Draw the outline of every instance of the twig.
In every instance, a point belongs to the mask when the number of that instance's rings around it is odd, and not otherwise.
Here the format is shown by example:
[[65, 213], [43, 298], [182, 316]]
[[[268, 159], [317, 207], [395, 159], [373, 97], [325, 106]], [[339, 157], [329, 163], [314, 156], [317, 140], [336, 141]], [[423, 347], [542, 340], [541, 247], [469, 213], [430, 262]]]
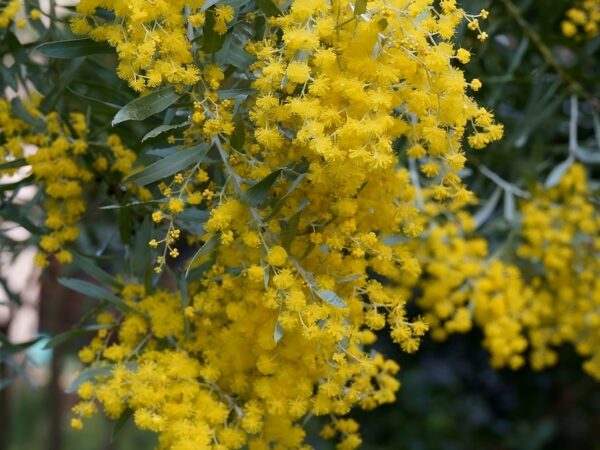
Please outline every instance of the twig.
[[596, 97], [585, 90], [583, 86], [567, 71], [556, 61], [551, 51], [540, 36], [530, 25], [523, 16], [518, 7], [514, 4], [512, 0], [500, 0], [517, 23], [523, 30], [536, 47], [546, 62], [553, 68], [556, 73], [570, 88], [574, 93], [579, 95], [591, 103], [594, 109], [600, 111], [600, 103]]
[[506, 191], [523, 198], [528, 199], [531, 197], [529, 193], [515, 186], [502, 178], [482, 164], [479, 167], [480, 172], [485, 176], [496, 183], [500, 187]]

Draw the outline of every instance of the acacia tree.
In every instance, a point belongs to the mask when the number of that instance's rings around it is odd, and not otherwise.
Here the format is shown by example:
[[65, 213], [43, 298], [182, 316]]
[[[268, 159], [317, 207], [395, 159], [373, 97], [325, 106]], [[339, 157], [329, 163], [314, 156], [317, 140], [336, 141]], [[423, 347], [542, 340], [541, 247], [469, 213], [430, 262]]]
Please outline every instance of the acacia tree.
[[[501, 2], [523, 35], [509, 66], [513, 76], [531, 44], [558, 80], [555, 91], [533, 90], [530, 112], [560, 106], [570, 94], [568, 155], [562, 160], [553, 156], [528, 179], [508, 180], [487, 166], [504, 148], [481, 149], [503, 138], [504, 126], [472, 98], [483, 82], [464, 73], [473, 54], [489, 36], [481, 27], [490, 14], [486, 9], [462, 8], [454, 0], [294, 1], [279, 4], [269, 0], [79, 1], [73, 9], [12, 0], [0, 12], [5, 99], [0, 100], [1, 172], [14, 178], [2, 185], [2, 217], [27, 229], [39, 250], [34, 262], [43, 268], [55, 263], [87, 274], [87, 278], [63, 275], [61, 284], [99, 302], [78, 327], [51, 340], [50, 347], [88, 331], [96, 334], [78, 354], [85, 367], [68, 390], [79, 395], [71, 425], [79, 430], [98, 410], [120, 422], [132, 417], [137, 427], [157, 433], [164, 449], [307, 448], [304, 426], [314, 416], [328, 417], [321, 436], [337, 440], [339, 449], [355, 449], [361, 442], [357, 423], [346, 416], [354, 407], [369, 410], [395, 399], [398, 365], [375, 347], [377, 336], [386, 333], [406, 353], [414, 353], [428, 330], [435, 340], [481, 327], [492, 366], [518, 368], [528, 363], [536, 370], [557, 363], [557, 346], [570, 342], [585, 359], [584, 370], [600, 378], [597, 260], [600, 221], [583, 163], [596, 163], [598, 156], [578, 144], [579, 107], [596, 108], [594, 85], [566, 70], [511, 0]], [[569, 45], [582, 47], [597, 32], [598, 3], [587, 1], [558, 18]], [[508, 137], [510, 150], [525, 144], [537, 125], [534, 117]], [[38, 194], [23, 204], [16, 195], [27, 186], [35, 186]], [[6, 236], [5, 242], [14, 254], [29, 242], [14, 243]], [[2, 337], [7, 354], [22, 349]], [[486, 100], [493, 106], [499, 95], [497, 90]], [[464, 183], [474, 167], [479, 175]]]

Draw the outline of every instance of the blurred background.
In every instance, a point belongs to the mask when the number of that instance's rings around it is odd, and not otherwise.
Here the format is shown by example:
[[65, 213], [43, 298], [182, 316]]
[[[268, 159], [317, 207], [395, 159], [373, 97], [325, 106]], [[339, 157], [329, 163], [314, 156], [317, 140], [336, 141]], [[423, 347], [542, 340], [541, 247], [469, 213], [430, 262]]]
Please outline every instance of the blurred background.
[[[401, 363], [399, 401], [371, 412], [354, 412], [361, 425], [366, 450], [591, 450], [600, 449], [600, 385], [582, 372], [580, 360], [570, 348], [561, 348], [560, 365], [538, 374], [526, 368], [515, 372], [491, 370], [478, 333], [454, 337], [442, 344], [426, 340], [417, 355], [405, 355], [382, 336], [378, 349]], [[578, 129], [580, 150], [592, 176], [592, 186], [598, 190], [600, 126], [598, 102], [600, 87], [600, 36], [580, 38], [565, 37], [560, 30], [566, 13], [576, 2], [564, 0], [504, 0], [486, 1], [466, 0], [461, 2], [467, 11], [490, 10], [490, 20], [484, 25], [491, 38], [482, 44], [464, 29], [456, 40], [476, 55], [466, 68], [467, 78], [480, 78], [484, 87], [475, 95], [481, 104], [493, 110], [506, 129], [505, 139], [481, 152], [471, 152], [466, 181], [481, 195], [483, 204], [496, 188], [494, 182], [481, 174], [481, 167], [490, 168], [505, 181], [525, 190], [546, 178], [551, 169], [567, 158], [571, 97], [576, 99], [579, 110]], [[63, 274], [61, 266], [52, 266], [44, 275], [32, 266], [34, 251], [27, 231], [18, 224], [2, 219], [0, 239], [0, 450], [142, 450], [154, 448], [154, 436], [136, 430], [132, 423], [110, 423], [99, 415], [86, 424], [85, 432], [71, 431], [69, 424], [74, 395], [65, 393], [80, 366], [75, 353], [90, 337], [84, 333], [67, 333], [94, 306], [83, 298], [52, 281]], [[511, 229], [515, 200], [503, 199], [488, 212], [496, 216], [492, 226], [481, 230], [491, 242], [502, 242]], [[109, 241], [99, 220], [91, 230], [83, 230], [79, 248]], [[309, 421], [310, 442], [318, 449], [332, 448], [318, 438], [319, 418]], [[48, 349], [49, 338], [67, 332]], [[22, 192], [24, 205], [36, 192]], [[105, 269], [113, 274], [119, 270], [108, 262]], [[15, 32], [18, 38], [27, 40], [26, 32]], [[67, 275], [85, 278], [84, 273], [72, 273]], [[15, 182], [3, 179], [0, 184]]]

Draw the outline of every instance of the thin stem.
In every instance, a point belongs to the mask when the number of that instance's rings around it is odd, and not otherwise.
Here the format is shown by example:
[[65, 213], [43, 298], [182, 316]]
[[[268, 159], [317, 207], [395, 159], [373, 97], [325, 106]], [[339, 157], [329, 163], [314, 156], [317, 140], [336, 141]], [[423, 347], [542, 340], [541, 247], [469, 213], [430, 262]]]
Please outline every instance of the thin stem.
[[496, 183], [500, 187], [506, 191], [523, 198], [528, 199], [531, 197], [529, 193], [513, 185], [499, 176], [495, 173], [482, 164], [479, 167], [480, 172], [485, 176]]
[[533, 29], [523, 16], [518, 7], [514, 4], [512, 0], [500, 0], [504, 5], [509, 13], [533, 43], [546, 62], [553, 68], [556, 73], [569, 87], [574, 93], [579, 95], [589, 101], [596, 110], [600, 111], [600, 103], [596, 97], [585, 90], [583, 86], [567, 71], [556, 61], [550, 49], [544, 42], [540, 35]]

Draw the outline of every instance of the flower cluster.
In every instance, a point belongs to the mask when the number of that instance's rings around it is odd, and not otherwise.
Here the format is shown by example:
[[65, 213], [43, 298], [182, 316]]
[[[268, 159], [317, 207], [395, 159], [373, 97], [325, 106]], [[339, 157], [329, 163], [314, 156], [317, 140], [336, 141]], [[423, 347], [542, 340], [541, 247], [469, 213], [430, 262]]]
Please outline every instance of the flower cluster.
[[488, 253], [486, 240], [473, 234], [472, 220], [461, 212], [462, 220], [443, 221], [438, 217], [430, 223], [422, 239], [410, 243], [423, 267], [422, 277], [403, 281], [408, 291], [418, 287], [420, 294], [416, 300], [432, 330], [433, 339], [445, 339], [449, 334], [467, 332], [476, 324], [484, 333], [483, 345], [490, 353], [492, 366], [518, 368], [528, 360], [532, 368], [540, 370], [558, 362], [557, 348], [566, 343], [573, 345], [578, 353], [585, 358], [584, 370], [600, 380], [600, 355], [596, 350], [600, 336], [596, 329], [599, 319], [600, 285], [597, 281], [600, 268], [598, 261], [600, 218], [590, 196], [584, 166], [575, 163], [563, 176], [556, 187], [541, 189], [521, 206], [520, 243], [511, 256], [513, 263], [507, 263]]
[[487, 242], [484, 238], [473, 235], [474, 228], [473, 219], [466, 213], [460, 212], [454, 217], [434, 216], [421, 240], [410, 244], [423, 268], [421, 279], [402, 280], [406, 288], [412, 290], [417, 286], [419, 293], [416, 302], [424, 313], [424, 318], [431, 326], [431, 337], [436, 340], [445, 340], [449, 334], [469, 332], [475, 324], [482, 329], [484, 336], [482, 344], [490, 353], [490, 361], [493, 367], [509, 366], [514, 369], [521, 367], [525, 361], [523, 354], [528, 346], [521, 317], [533, 300], [533, 291], [527, 287], [517, 266], [505, 263], [489, 255]]
[[562, 31], [565, 36], [580, 38], [582, 37], [589, 38], [596, 36], [600, 29], [600, 1], [596, 0], [583, 0], [574, 7], [569, 9], [566, 15], [567, 17], [561, 24]]
[[586, 358], [584, 369], [594, 377], [600, 380], [600, 354], [597, 349], [600, 336], [598, 332], [600, 296], [600, 285], [598, 281], [600, 266], [598, 255], [600, 248], [600, 216], [591, 196], [584, 167], [580, 164], [574, 164], [562, 178], [557, 186], [534, 196], [533, 200], [522, 206], [523, 215], [522, 244], [518, 250], [518, 255], [525, 260], [531, 273], [531, 285], [535, 292], [535, 300], [523, 314], [530, 328], [531, 360], [533, 368], [540, 369], [555, 363], [558, 355], [554, 349], [564, 343], [571, 343], [580, 355]]
[[[159, 205], [151, 215], [163, 235], [148, 244], [161, 249], [155, 269], [159, 278], [171, 259], [181, 256], [176, 244], [189, 217], [204, 217], [201, 227], [188, 227], [187, 245], [200, 246], [188, 266], [177, 293], [128, 285], [121, 294], [128, 308], [81, 353], [82, 361], [106, 372], [81, 386], [75, 426], [95, 411], [90, 402], [97, 400], [112, 419], [131, 409], [138, 427], [156, 432], [164, 449], [305, 448], [302, 421], [314, 415], [331, 417], [322, 436], [339, 438], [339, 449], [353, 449], [361, 443], [356, 423], [343, 417], [354, 407], [369, 409], [394, 400], [399, 384], [395, 377], [398, 366], [370, 347], [377, 339], [376, 332], [389, 327], [392, 339], [407, 353], [415, 352], [429, 325], [419, 317], [408, 317], [404, 289], [389, 281], [419, 276], [421, 269], [410, 248], [390, 242], [415, 239], [428, 222], [419, 207], [422, 197], [419, 172], [403, 166], [407, 155], [426, 178], [433, 198], [457, 208], [473, 199], [458, 175], [467, 160], [460, 143], [467, 136], [472, 147], [480, 148], [502, 136], [502, 127], [466, 93], [482, 85], [477, 79], [468, 84], [457, 64], [469, 62], [470, 52], [455, 48], [452, 39], [456, 26], [465, 18], [479, 31], [479, 19], [488, 15], [466, 16], [453, 0], [442, 0], [439, 10], [424, 0], [378, 0], [364, 4], [345, 1], [295, 0], [285, 14], [268, 20], [263, 41], [247, 41], [246, 50], [257, 57], [248, 70], [256, 94], [234, 101], [220, 98], [217, 91], [227, 72], [214, 63], [202, 66], [202, 78], [191, 90], [192, 104], [179, 151], [197, 152], [197, 163], [155, 186]], [[213, 30], [220, 34], [232, 11], [215, 8]], [[133, 2], [128, 2], [115, 16], [131, 15]], [[184, 8], [175, 1], [173, 11]]]
[[[129, 83], [132, 88], [138, 91], [155, 88], [163, 84], [186, 85], [194, 85], [202, 79], [201, 71], [193, 61], [198, 56], [193, 53], [191, 40], [195, 39], [194, 30], [202, 28], [206, 21], [206, 13], [202, 7], [204, 0], [149, 1], [141, 0], [119, 1], [80, 0], [77, 5], [77, 12], [81, 14], [71, 20], [72, 29], [76, 34], [87, 35], [99, 42], [106, 42], [116, 49], [119, 58], [118, 75]], [[219, 5], [211, 13], [212, 30], [223, 35], [227, 30], [228, 25], [234, 18], [234, 9], [228, 5]], [[103, 8], [114, 14], [114, 20], [104, 20], [95, 15], [97, 8]]]
[[10, 0], [9, 2], [0, 8], [0, 29], [8, 27], [10, 23], [21, 9], [21, 0]]
[[[54, 255], [61, 264], [71, 263], [72, 254], [66, 249], [66, 245], [76, 240], [79, 234], [78, 224], [86, 209], [85, 189], [87, 185], [95, 179], [94, 174], [104, 178], [112, 172], [120, 179], [129, 174], [136, 157], [135, 153], [123, 146], [118, 136], [114, 135], [109, 136], [99, 149], [90, 149], [87, 141], [88, 127], [85, 115], [77, 112], [71, 113], [65, 121], [55, 111], [44, 115], [39, 108], [41, 99], [40, 95], [32, 94], [31, 98], [22, 102], [27, 120], [18, 118], [13, 109], [13, 105], [8, 100], [0, 100], [0, 128], [3, 138], [1, 161], [8, 163], [0, 173], [5, 174], [13, 174], [15, 170], [10, 163], [16, 166], [29, 165], [35, 182], [43, 186], [45, 219], [44, 223], [46, 230], [39, 243], [40, 251], [36, 258], [36, 263], [41, 266], [46, 266], [48, 256]], [[88, 169], [83, 160], [87, 157], [94, 157], [93, 170]], [[138, 187], [131, 187], [136, 195], [143, 198], [146, 192]]]
[[[460, 144], [470, 122], [476, 126], [468, 140], [474, 148], [481, 148], [502, 136], [502, 127], [494, 123], [492, 115], [475, 104], [465, 92], [469, 86], [462, 71], [452, 63], [469, 61], [469, 51], [453, 47], [451, 39], [465, 13], [452, 1], [443, 1], [439, 12], [430, 7], [430, 1], [373, 1], [365, 14], [358, 14], [353, 2], [339, 2], [332, 5], [325, 1], [299, 0], [293, 3], [288, 14], [276, 20], [282, 31], [283, 47], [278, 47], [274, 38], [250, 46], [250, 50], [258, 57], [256, 87], [259, 92], [251, 116], [256, 128], [254, 134], [257, 144], [275, 150], [291, 147], [296, 150], [288, 162], [305, 158], [312, 163], [311, 171], [318, 171], [320, 177], [335, 179], [351, 172], [358, 187], [363, 179], [354, 167], [365, 177], [396, 165], [394, 142], [402, 136], [409, 142], [407, 154], [421, 163], [421, 171], [437, 185], [438, 198], [465, 202], [469, 196], [457, 175], [467, 161]], [[475, 79], [472, 85], [476, 91], [482, 84]], [[478, 21], [469, 15], [469, 20], [478, 28]]]

